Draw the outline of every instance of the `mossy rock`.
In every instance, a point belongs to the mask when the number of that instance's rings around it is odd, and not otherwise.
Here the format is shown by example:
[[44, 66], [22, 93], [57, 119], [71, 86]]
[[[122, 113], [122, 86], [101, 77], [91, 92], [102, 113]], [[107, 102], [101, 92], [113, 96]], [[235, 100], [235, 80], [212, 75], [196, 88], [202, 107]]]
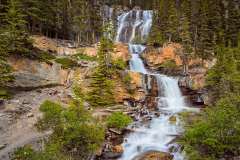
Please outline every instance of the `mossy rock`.
[[170, 123], [174, 124], [175, 123], [177, 122], [177, 117], [175, 116], [171, 116], [169, 119]]

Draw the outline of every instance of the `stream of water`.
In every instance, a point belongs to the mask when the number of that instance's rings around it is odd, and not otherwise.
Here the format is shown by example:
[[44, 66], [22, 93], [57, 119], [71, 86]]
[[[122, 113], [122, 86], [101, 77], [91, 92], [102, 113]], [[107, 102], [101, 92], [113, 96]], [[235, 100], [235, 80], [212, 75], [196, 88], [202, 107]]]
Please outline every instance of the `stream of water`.
[[[171, 146], [171, 142], [175, 139], [177, 135], [181, 134], [182, 130], [181, 124], [177, 114], [188, 108], [185, 103], [178, 84], [178, 80], [174, 78], [159, 74], [149, 72], [145, 67], [140, 55], [144, 51], [146, 47], [140, 43], [145, 43], [151, 29], [152, 23], [153, 12], [150, 10], [133, 10], [121, 14], [118, 18], [118, 29], [116, 39], [117, 42], [121, 42], [129, 44], [129, 50], [132, 55], [130, 62], [130, 70], [141, 73], [153, 75], [157, 79], [159, 94], [157, 98], [158, 100], [158, 108], [161, 113], [160, 117], [153, 116], [153, 119], [148, 123], [142, 123], [137, 122], [134, 126], [134, 130], [137, 131], [128, 135], [125, 139], [124, 143], [122, 144], [124, 148], [124, 152], [120, 160], [132, 160], [136, 157], [145, 153], [149, 151], [156, 151], [167, 152]], [[173, 154], [175, 160], [183, 160], [184, 158], [180, 152], [177, 149]], [[170, 121], [171, 117], [176, 118], [176, 122], [173, 123]]]

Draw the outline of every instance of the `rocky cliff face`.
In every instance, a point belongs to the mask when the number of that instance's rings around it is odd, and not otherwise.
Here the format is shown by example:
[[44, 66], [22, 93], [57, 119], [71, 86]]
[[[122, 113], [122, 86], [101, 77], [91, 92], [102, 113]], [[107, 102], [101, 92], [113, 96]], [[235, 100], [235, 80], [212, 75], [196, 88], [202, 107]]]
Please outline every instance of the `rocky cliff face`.
[[60, 64], [56, 63], [48, 64], [44, 62], [34, 61], [26, 58], [22, 58], [12, 57], [8, 59], [9, 64], [12, 66], [14, 71], [13, 74], [15, 78], [14, 82], [9, 84], [10, 89], [11, 88], [16, 88], [22, 90], [29, 90], [37, 88], [43, 88], [48, 86], [65, 85], [68, 83], [72, 75], [72, 71], [62, 69]]
[[177, 44], [169, 44], [171, 45], [166, 45], [162, 47], [164, 48], [156, 48], [148, 47], [145, 52], [144, 52], [142, 56], [145, 61], [146, 65], [153, 69], [159, 68], [161, 64], [162, 64], [168, 60], [171, 60], [175, 62], [176, 66], [180, 66], [182, 65], [182, 61], [179, 55], [176, 54], [176, 49], [177, 49], [181, 46]]
[[189, 61], [188, 69], [188, 73], [187, 74], [183, 74], [183, 62], [180, 55], [179, 54], [179, 50], [182, 50], [181, 45], [177, 44], [169, 44], [164, 46], [162, 47], [164, 48], [147, 48], [142, 56], [146, 64], [149, 68], [153, 70], [157, 70], [165, 74], [177, 76], [179, 76], [179, 84], [181, 87], [185, 95], [189, 95], [189, 97], [190, 101], [195, 102], [202, 104], [203, 103], [207, 104], [207, 98], [208, 96], [203, 91], [205, 84], [207, 71], [216, 63], [215, 59], [204, 61], [203, 61], [198, 58], [191, 58]]
[[[147, 65], [148, 65], [150, 69], [159, 70], [160, 70], [166, 74], [175, 75], [181, 75], [183, 72], [183, 61], [177, 51], [181, 49], [181, 45], [177, 44], [168, 44], [170, 45], [166, 45], [162, 48], [150, 48], [146, 50], [142, 57]], [[189, 60], [189, 64], [188, 75], [184, 76], [185, 77], [181, 79], [181, 85], [189, 88], [195, 90], [200, 89], [204, 87], [206, 74], [208, 70], [209, 69], [215, 64], [215, 60], [203, 61], [198, 58], [193, 58]], [[172, 71], [170, 72], [167, 71]]]

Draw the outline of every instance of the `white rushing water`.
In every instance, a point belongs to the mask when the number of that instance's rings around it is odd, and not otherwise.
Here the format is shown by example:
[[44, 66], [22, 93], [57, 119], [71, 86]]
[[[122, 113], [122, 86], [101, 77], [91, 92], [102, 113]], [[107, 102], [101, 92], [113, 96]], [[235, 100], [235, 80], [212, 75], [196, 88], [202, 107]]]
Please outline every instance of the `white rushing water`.
[[[159, 95], [157, 98], [159, 111], [162, 113], [159, 117], [154, 117], [149, 123], [145, 123], [137, 122], [134, 126], [134, 130], [137, 131], [128, 135], [125, 139], [124, 143], [122, 144], [124, 148], [124, 152], [120, 160], [133, 160], [137, 156], [141, 155], [149, 151], [158, 151], [167, 152], [170, 146], [169, 144], [175, 139], [176, 135], [179, 135], [182, 131], [182, 129], [177, 114], [187, 108], [184, 102], [184, 98], [181, 94], [180, 89], [178, 85], [178, 80], [164, 75], [156, 74], [147, 71], [141, 58], [140, 59], [140, 54], [143, 53], [146, 48], [144, 45], [134, 43], [140, 36], [140, 41], [142, 42], [146, 41], [147, 38], [151, 29], [152, 23], [153, 12], [148, 10], [146, 11], [136, 10], [132, 10], [124, 13], [118, 17], [118, 29], [116, 39], [117, 42], [121, 42], [128, 43], [129, 47], [129, 50], [132, 55], [132, 59], [130, 61], [130, 70], [135, 72], [139, 72], [145, 74], [153, 75], [157, 80]], [[183, 160], [183, 156], [177, 151], [173, 154], [175, 160]], [[170, 119], [173, 117], [176, 118], [176, 122], [172, 123]]]
[[[162, 110], [164, 114], [159, 117], [154, 118], [149, 124], [141, 125], [137, 125], [134, 130], [138, 131], [129, 135], [126, 139], [123, 145], [124, 149], [124, 153], [120, 160], [131, 160], [137, 156], [149, 151], [157, 151], [168, 152], [169, 147], [170, 147], [169, 143], [174, 140], [175, 136], [181, 134], [182, 130], [178, 117], [175, 115], [179, 112], [183, 111], [186, 107], [180, 90], [178, 86], [178, 80], [162, 75], [155, 75], [158, 81], [158, 85], [161, 90], [159, 94], [159, 110]], [[174, 155], [175, 160], [183, 160], [183, 158], [177, 151]], [[176, 122], [171, 122], [169, 118], [176, 116], [177, 120]]]

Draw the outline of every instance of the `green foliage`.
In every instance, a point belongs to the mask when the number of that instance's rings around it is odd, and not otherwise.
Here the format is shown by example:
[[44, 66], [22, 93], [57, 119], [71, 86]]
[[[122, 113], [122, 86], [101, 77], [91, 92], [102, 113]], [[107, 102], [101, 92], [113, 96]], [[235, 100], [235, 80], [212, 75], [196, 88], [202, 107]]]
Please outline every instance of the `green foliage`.
[[69, 159], [78, 160], [84, 160], [96, 151], [101, 145], [104, 139], [104, 128], [93, 119], [88, 112], [83, 107], [82, 103], [79, 101], [74, 101], [70, 104], [68, 108], [64, 108], [59, 104], [50, 101], [46, 101], [41, 105], [40, 109], [43, 113], [43, 117], [38, 124], [39, 128], [43, 130], [47, 129], [51, 129], [53, 132], [48, 141], [43, 151], [34, 151], [28, 147], [21, 148], [16, 151], [13, 157], [14, 160], [65, 160]]
[[10, 82], [14, 80], [14, 77], [11, 75], [12, 67], [9, 65], [3, 60], [2, 61], [0, 57], [0, 76], [1, 74], [0, 81], [0, 86], [3, 86], [1, 87], [6, 86], [4, 85], [8, 82]]
[[80, 53], [79, 53], [75, 55], [73, 55], [74, 60], [76, 57], [77, 60], [81, 60], [92, 61], [96, 61], [96, 57], [90, 56]]
[[56, 57], [50, 53], [42, 51], [38, 53], [37, 52], [36, 58], [40, 60], [41, 61], [49, 63], [50, 61], [55, 59]]
[[10, 99], [12, 97], [12, 93], [10, 93], [7, 89], [3, 88], [0, 87], [0, 99]]
[[217, 51], [217, 62], [215, 66], [210, 70], [209, 71], [207, 77], [207, 87], [210, 89], [212, 97], [214, 100], [218, 98], [220, 98], [228, 94], [233, 94], [231, 93], [239, 94], [240, 88], [240, 71], [238, 67], [239, 63], [239, 56], [236, 56], [239, 54], [240, 48], [229, 48], [219, 47]]
[[112, 75], [113, 67], [110, 54], [113, 50], [113, 44], [111, 40], [104, 38], [100, 41], [100, 46], [98, 52], [98, 57], [97, 59], [98, 65], [95, 70], [91, 78], [90, 90], [88, 93], [86, 98], [89, 103], [94, 107], [101, 107], [111, 105], [115, 103], [115, 100], [113, 96], [113, 89], [114, 83], [112, 79]]
[[176, 69], [177, 67], [175, 60], [170, 60], [172, 59], [164, 61], [161, 65], [158, 66], [161, 68], [172, 69]]
[[239, 115], [240, 117], [239, 102], [239, 96], [232, 96], [225, 98], [221, 99], [215, 106], [208, 109], [199, 122], [195, 123], [188, 129], [183, 138], [183, 143], [186, 148], [186, 152], [188, 153], [189, 159], [201, 159], [195, 157], [202, 157], [202, 159], [219, 159], [225, 155], [236, 156], [240, 153], [239, 143], [240, 145], [240, 122]]
[[16, 160], [32, 160], [34, 156], [35, 152], [34, 151], [31, 147], [27, 146], [20, 148], [15, 151], [14, 153], [14, 157], [11, 159]]
[[55, 61], [63, 66], [62, 67], [62, 68], [67, 69], [73, 68], [77, 66], [78, 64], [76, 61], [69, 58], [57, 58]]
[[25, 15], [22, 10], [22, 6], [20, 1], [18, 0], [9, 0], [6, 9], [7, 9], [6, 13], [3, 14], [3, 25], [0, 30], [0, 48], [4, 49], [5, 54], [14, 54], [27, 55], [30, 53], [29, 49], [31, 46], [31, 41], [29, 40], [29, 36], [26, 30], [26, 26]]
[[121, 112], [116, 112], [114, 113], [110, 116], [107, 118], [107, 123], [108, 127], [119, 128], [117, 129], [122, 129], [128, 126], [132, 121], [131, 117], [128, 117], [130, 116], [124, 114]]
[[44, 114], [44, 115], [43, 119], [40, 120], [38, 124], [39, 129], [47, 129], [51, 127], [54, 128], [58, 127], [58, 125], [60, 125], [61, 118], [61, 114], [63, 110], [63, 109], [60, 104], [55, 103], [50, 101], [45, 101], [40, 107], [40, 111], [45, 113]]
[[125, 70], [127, 67], [127, 63], [122, 59], [118, 59], [112, 62], [114, 67], [119, 70]]

